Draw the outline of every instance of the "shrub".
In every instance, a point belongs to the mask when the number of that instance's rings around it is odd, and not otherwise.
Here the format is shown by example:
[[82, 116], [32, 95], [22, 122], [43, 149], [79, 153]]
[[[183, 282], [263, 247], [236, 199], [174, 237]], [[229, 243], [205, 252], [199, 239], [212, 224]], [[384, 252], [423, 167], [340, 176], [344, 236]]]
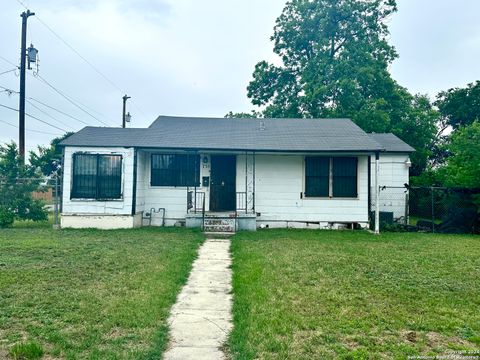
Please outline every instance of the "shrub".
[[14, 214], [11, 210], [4, 206], [0, 206], [0, 228], [4, 228], [9, 227], [13, 224], [14, 220]]
[[31, 198], [31, 194], [28, 194], [28, 196], [24, 198], [19, 203], [17, 207], [18, 211], [17, 215], [18, 219], [22, 220], [43, 221], [48, 220], [48, 212], [44, 209], [44, 205], [43, 201], [34, 199]]

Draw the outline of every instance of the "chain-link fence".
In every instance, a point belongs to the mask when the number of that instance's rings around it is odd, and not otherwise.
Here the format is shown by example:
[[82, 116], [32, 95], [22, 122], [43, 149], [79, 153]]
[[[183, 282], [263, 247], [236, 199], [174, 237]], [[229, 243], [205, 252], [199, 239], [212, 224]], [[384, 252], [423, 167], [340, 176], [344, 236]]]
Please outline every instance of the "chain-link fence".
[[61, 189], [59, 177], [53, 176], [49, 178], [0, 178], [0, 217], [3, 216], [7, 217], [12, 216], [17, 220], [49, 221], [53, 222], [54, 227], [58, 227], [60, 223], [61, 203]]
[[[412, 231], [422, 231], [444, 233], [480, 233], [480, 189], [451, 188], [441, 187], [395, 187], [381, 186], [379, 196], [380, 220], [381, 226], [385, 229], [394, 229]], [[372, 211], [376, 210], [373, 198]]]

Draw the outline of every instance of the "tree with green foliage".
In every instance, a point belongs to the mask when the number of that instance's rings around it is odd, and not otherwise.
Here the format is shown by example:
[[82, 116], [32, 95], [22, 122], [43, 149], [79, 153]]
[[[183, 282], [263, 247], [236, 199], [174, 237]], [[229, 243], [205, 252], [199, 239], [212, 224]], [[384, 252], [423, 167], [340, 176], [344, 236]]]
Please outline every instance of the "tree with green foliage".
[[0, 145], [0, 227], [10, 226], [15, 219], [39, 221], [47, 220], [47, 212], [45, 211], [43, 202], [32, 198], [32, 192], [37, 191], [40, 185], [43, 180], [43, 176], [31, 165], [22, 163], [16, 144], [12, 142], [11, 144]]
[[480, 119], [470, 125], [458, 128], [452, 135], [450, 143], [446, 146], [450, 154], [447, 160], [446, 166], [440, 170], [444, 178], [444, 183], [448, 186], [457, 186], [471, 188], [480, 188]]
[[432, 105], [427, 96], [421, 95], [411, 96], [407, 93], [408, 102], [404, 104], [404, 108], [397, 110], [403, 114], [397, 121], [391, 123], [391, 127], [386, 130], [395, 134], [417, 150], [410, 155], [412, 162], [412, 167], [410, 170], [410, 175], [417, 176], [421, 174], [428, 166], [437, 150], [436, 144], [438, 140], [437, 135], [437, 129], [436, 125], [439, 117], [438, 111]]
[[275, 52], [281, 60], [281, 65], [274, 65], [262, 60], [255, 67], [253, 78], [247, 89], [253, 104], [264, 107], [263, 117], [351, 118], [366, 132], [392, 132], [416, 148], [417, 152], [412, 157], [412, 175], [418, 175], [427, 165], [427, 161], [433, 150], [438, 114], [426, 96], [413, 96], [391, 78], [388, 67], [397, 56], [395, 49], [387, 41], [389, 33], [386, 21], [397, 9], [395, 0], [372, 0], [368, 1], [350, 0], [290, 0], [277, 20], [272, 38]]
[[43, 146], [38, 146], [37, 153], [35, 151], [31, 151], [29, 161], [31, 165], [35, 168], [39, 169], [46, 177], [50, 176], [54, 174], [59, 174], [61, 169], [62, 152], [58, 144], [66, 138], [74, 133], [70, 132], [59, 137], [55, 138], [50, 142], [50, 146], [45, 147]]
[[250, 113], [246, 112], [239, 112], [235, 113], [231, 111], [224, 116], [226, 118], [258, 118], [262, 117], [262, 114], [261, 113], [254, 110], [253, 109]]
[[379, 0], [369, 1], [347, 0], [342, 1], [334, 0], [292, 0], [287, 3], [281, 15], [277, 20], [272, 39], [274, 43], [274, 52], [281, 58], [282, 66], [276, 66], [263, 61], [257, 64], [253, 75], [254, 79], [248, 86], [248, 94], [254, 105], [266, 105], [265, 117], [334, 117], [355, 115], [360, 109], [377, 112], [376, 121], [385, 122], [383, 111], [393, 99], [388, 98], [397, 96], [396, 85], [388, 72], [388, 66], [397, 56], [395, 50], [386, 40], [389, 33], [385, 21], [396, 9], [395, 0]]
[[443, 128], [450, 126], [454, 129], [471, 124], [477, 120], [480, 120], [480, 81], [476, 81], [475, 83], [470, 83], [464, 88], [452, 88], [446, 91], [440, 92], [437, 96], [435, 104], [438, 108], [443, 118]]

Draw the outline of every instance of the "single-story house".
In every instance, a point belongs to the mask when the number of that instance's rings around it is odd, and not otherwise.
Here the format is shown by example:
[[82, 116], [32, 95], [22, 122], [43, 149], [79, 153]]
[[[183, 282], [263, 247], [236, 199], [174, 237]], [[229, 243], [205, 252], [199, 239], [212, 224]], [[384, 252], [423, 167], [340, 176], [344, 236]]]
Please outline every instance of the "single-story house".
[[367, 134], [349, 119], [248, 119], [171, 117], [161, 116], [147, 128], [86, 127], [63, 141], [63, 179], [61, 227], [129, 228], [145, 225], [171, 226], [175, 225], [203, 226], [207, 229], [255, 229], [259, 227], [295, 227], [332, 228], [344, 226], [368, 227], [377, 186], [408, 183], [409, 155], [413, 149], [392, 134]]

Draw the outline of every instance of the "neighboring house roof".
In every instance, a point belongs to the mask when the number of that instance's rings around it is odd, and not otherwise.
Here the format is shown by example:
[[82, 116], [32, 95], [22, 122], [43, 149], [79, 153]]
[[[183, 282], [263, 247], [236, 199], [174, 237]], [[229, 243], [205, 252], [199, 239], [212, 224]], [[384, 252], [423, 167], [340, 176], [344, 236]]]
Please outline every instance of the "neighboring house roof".
[[414, 152], [415, 149], [403, 141], [392, 133], [371, 133], [367, 134], [384, 148], [386, 152], [400, 152], [404, 153], [409, 152]]
[[326, 152], [330, 151], [361, 152], [384, 151], [383, 146], [349, 119], [250, 119], [173, 117], [161, 116], [148, 128], [125, 128], [87, 127], [72, 135], [59, 144], [65, 146], [78, 146], [101, 147], [110, 146], [179, 149], [201, 149], [224, 150], [262, 151], [290, 151], [307, 152], [311, 151]]

